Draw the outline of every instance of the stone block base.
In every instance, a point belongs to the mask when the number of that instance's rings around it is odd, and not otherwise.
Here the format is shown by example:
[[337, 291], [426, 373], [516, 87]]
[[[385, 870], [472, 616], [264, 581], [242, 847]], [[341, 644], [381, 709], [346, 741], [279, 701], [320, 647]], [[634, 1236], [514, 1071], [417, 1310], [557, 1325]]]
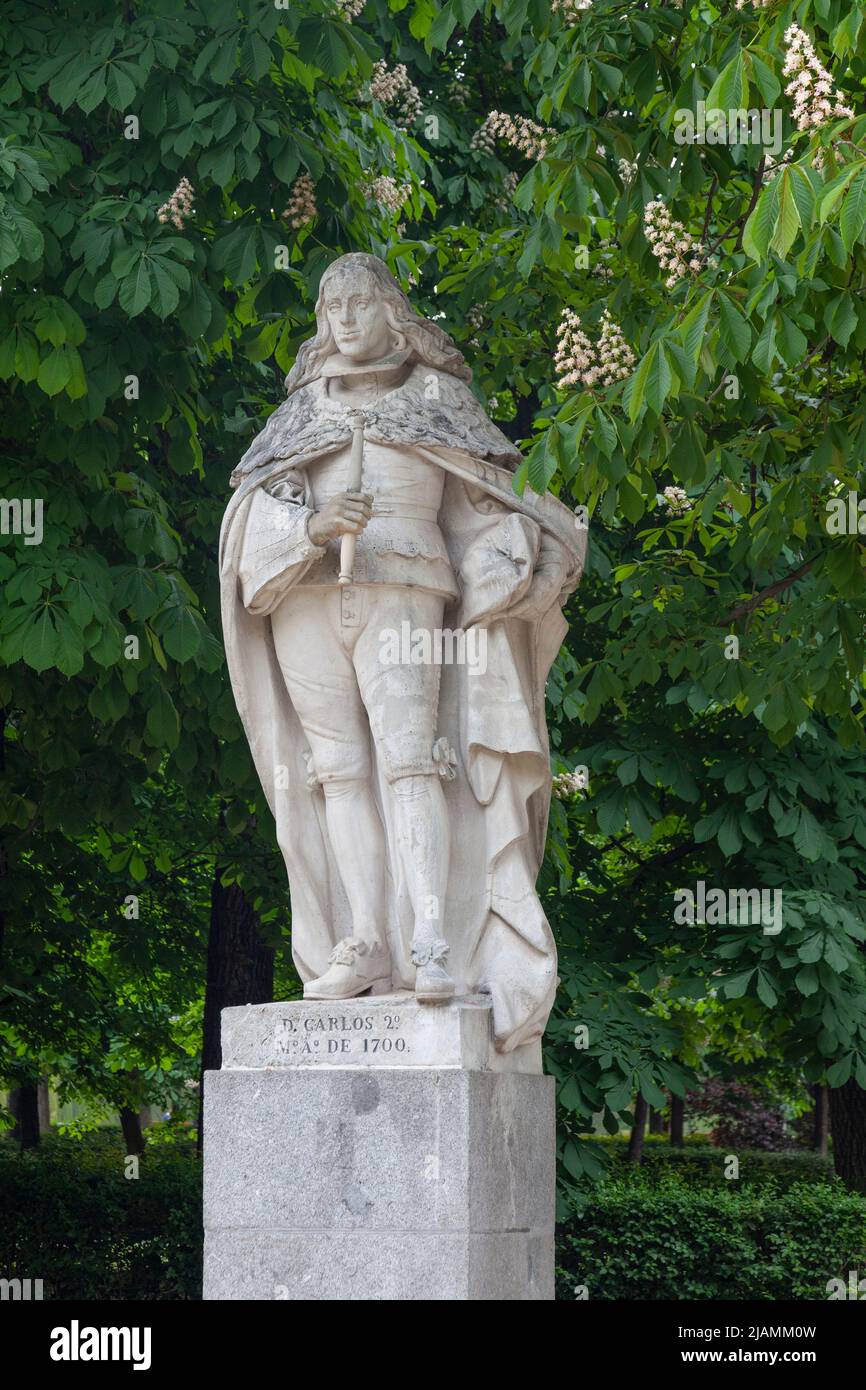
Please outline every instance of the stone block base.
[[[224, 1056], [224, 1069], [205, 1077], [205, 1298], [267, 1300], [544, 1300], [553, 1298], [554, 1104], [552, 1079], [533, 1072], [487, 1069], [485, 1049], [459, 1043], [466, 1035], [467, 1013], [490, 1009], [476, 999], [437, 1008], [436, 1028], [455, 1037], [445, 1066], [393, 1064], [393, 1054], [354, 1048], [358, 1064], [298, 1063], [299, 1052], [285, 1047], [288, 1016], [290, 1036], [375, 1036], [381, 1001], [350, 1000], [324, 1012], [321, 1004], [266, 1005], [225, 1012], [224, 1035], [257, 1040], [257, 1049]], [[430, 1009], [405, 999], [391, 1001], [389, 1019], [399, 1015], [404, 1036], [412, 1040], [419, 1010], [425, 1027]], [[357, 1027], [355, 1021], [373, 1018], [371, 1028]]]

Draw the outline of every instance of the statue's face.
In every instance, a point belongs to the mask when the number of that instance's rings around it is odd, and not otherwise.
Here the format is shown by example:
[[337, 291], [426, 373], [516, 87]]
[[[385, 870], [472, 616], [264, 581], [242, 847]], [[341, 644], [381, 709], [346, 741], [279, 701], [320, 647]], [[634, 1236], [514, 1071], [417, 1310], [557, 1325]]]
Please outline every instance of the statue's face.
[[357, 362], [372, 361], [385, 357], [393, 345], [393, 334], [386, 317], [384, 300], [370, 277], [363, 274], [335, 275], [326, 288], [324, 309], [338, 349], [346, 358]]

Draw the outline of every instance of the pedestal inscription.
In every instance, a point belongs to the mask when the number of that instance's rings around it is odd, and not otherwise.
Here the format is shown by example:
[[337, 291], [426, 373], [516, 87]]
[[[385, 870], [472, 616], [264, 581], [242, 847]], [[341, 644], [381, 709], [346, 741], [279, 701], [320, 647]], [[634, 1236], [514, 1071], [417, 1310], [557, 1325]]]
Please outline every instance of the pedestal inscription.
[[222, 1022], [223, 1070], [256, 1067], [462, 1067], [469, 1070], [541, 1073], [540, 1040], [501, 1054], [491, 1045], [490, 1000], [482, 995], [471, 995], [454, 1001], [448, 1008], [419, 1006], [410, 992], [400, 995], [320, 1003], [306, 1001], [225, 1009]]

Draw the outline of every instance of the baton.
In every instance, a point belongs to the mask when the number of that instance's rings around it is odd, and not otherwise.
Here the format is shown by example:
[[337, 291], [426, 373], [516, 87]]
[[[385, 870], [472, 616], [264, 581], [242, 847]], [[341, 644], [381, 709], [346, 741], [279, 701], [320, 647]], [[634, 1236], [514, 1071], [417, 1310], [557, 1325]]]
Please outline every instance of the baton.
[[[346, 491], [360, 491], [362, 479], [365, 418], [363, 412], [354, 412], [352, 419], [353, 430], [349, 471]], [[341, 539], [339, 585], [350, 585], [353, 581], [353, 569], [357, 536], [353, 534], [344, 534]]]

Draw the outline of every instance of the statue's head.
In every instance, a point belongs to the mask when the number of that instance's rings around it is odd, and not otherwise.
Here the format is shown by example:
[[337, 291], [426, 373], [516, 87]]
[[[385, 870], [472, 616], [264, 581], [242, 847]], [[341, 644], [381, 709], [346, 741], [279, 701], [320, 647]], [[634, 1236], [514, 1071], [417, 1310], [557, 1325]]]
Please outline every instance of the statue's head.
[[288, 394], [317, 377], [325, 361], [336, 352], [355, 365], [380, 361], [393, 353], [408, 349], [413, 360], [469, 381], [472, 375], [458, 348], [442, 329], [416, 312], [383, 261], [372, 255], [352, 252], [333, 261], [322, 276], [316, 307], [317, 332], [300, 347], [295, 364], [286, 379]]

